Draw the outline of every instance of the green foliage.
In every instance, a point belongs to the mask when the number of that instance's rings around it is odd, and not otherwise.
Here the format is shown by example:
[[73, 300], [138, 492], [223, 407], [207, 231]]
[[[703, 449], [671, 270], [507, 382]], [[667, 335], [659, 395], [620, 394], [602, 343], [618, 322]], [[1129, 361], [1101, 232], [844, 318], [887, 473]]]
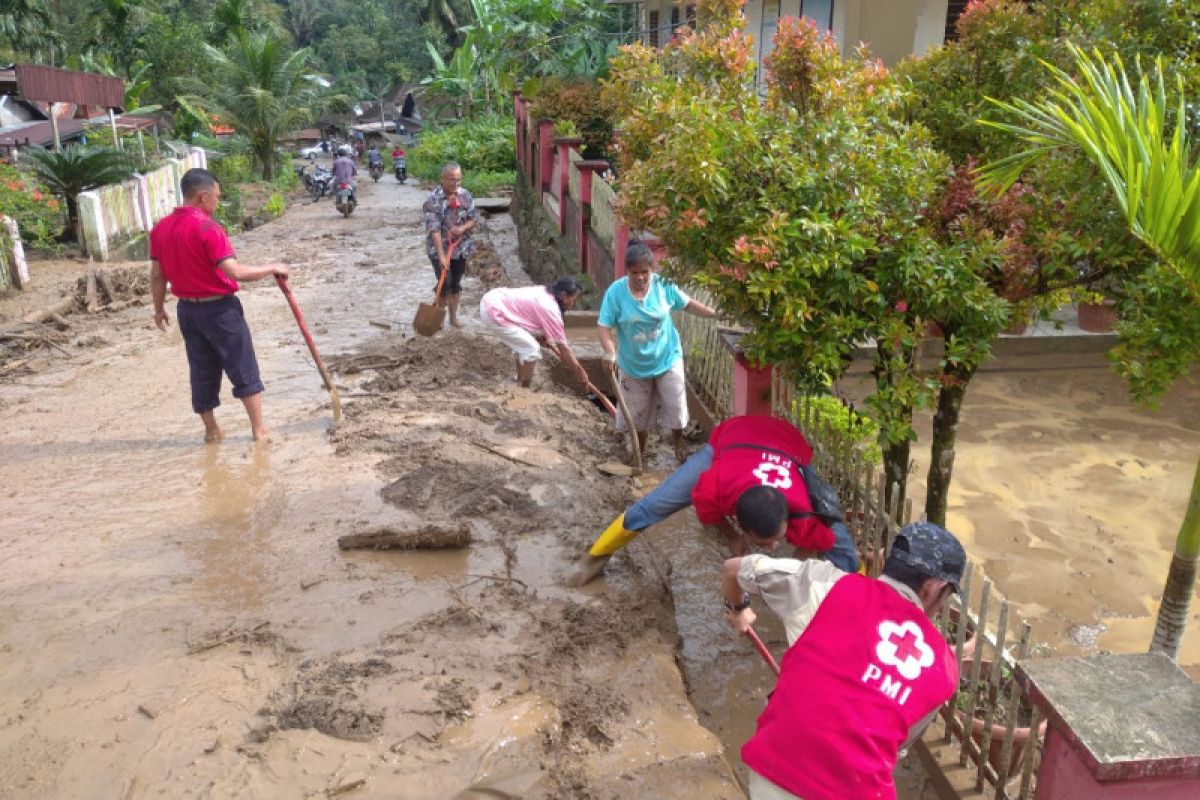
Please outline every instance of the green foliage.
[[406, 154], [409, 172], [417, 177], [429, 180], [437, 179], [444, 163], [454, 161], [463, 168], [464, 182], [471, 181], [473, 173], [510, 173], [515, 164], [514, 123], [511, 117], [493, 116], [470, 122], [463, 122], [423, 133], [415, 147]]
[[66, 147], [62, 152], [29, 148], [23, 151], [23, 162], [28, 164], [41, 182], [52, 191], [62, 196], [66, 202], [70, 228], [79, 239], [77, 199], [80, 192], [101, 186], [120, 182], [132, 176], [133, 170], [131, 162], [124, 154], [109, 148], [99, 148], [83, 146]]
[[614, 109], [606, 100], [598, 83], [592, 81], [551, 78], [536, 83], [533, 87], [531, 114], [536, 118], [543, 118], [572, 123], [576, 131], [572, 134], [560, 133], [556, 127], [556, 135], [576, 135], [584, 138], [584, 152], [587, 158], [611, 158], [613, 131]]
[[510, 189], [516, 184], [516, 174], [515, 170], [490, 172], [490, 171], [471, 172], [464, 175], [463, 185], [474, 197], [484, 197], [496, 195], [502, 190]]
[[194, 79], [188, 82], [194, 94], [193, 105], [209, 108], [248, 139], [264, 180], [272, 180], [275, 168], [275, 151], [278, 140], [291, 129], [308, 120], [312, 112], [308, 105], [316, 100], [313, 86], [305, 76], [308, 50], [291, 51], [279, 40], [262, 34], [237, 34], [227, 53], [206, 45], [205, 51], [212, 68], [211, 80]]
[[685, 33], [662, 51], [631, 45], [615, 60], [607, 95], [620, 111], [622, 187], [619, 212], [630, 228], [651, 230], [671, 252], [666, 272], [710, 291], [723, 311], [751, 329], [742, 342], [752, 360], [782, 365], [801, 386], [820, 388], [844, 372], [861, 340], [877, 341], [877, 386], [868, 403], [884, 441], [895, 444], [912, 439], [911, 408], [929, 403], [938, 383], [917, 371], [911, 355], [928, 319], [944, 318], [954, 323], [947, 358], [972, 366], [984, 358], [1006, 314], [1005, 304], [989, 291], [984, 277], [996, 258], [985, 234], [942, 238], [931, 213], [948, 177], [948, 160], [931, 147], [927, 131], [895, 119], [905, 96], [883, 67], [862, 54], [843, 60], [835, 43], [807, 22], [782, 21], [770, 61], [766, 104], [758, 100], [748, 41], [742, 31], [735, 1], [709, 0], [700, 16], [710, 24], [696, 33]]
[[597, 0], [470, 0], [472, 22], [459, 29], [464, 34], [450, 58], [443, 58], [430, 43], [429, 50], [435, 69], [423, 82], [433, 103], [451, 107], [470, 120], [475, 114], [507, 111], [512, 90], [531, 78], [546, 77], [594, 79], [607, 73], [609, 59], [616, 51], [622, 10]]
[[270, 217], [275, 218], [281, 216], [286, 209], [286, 202], [282, 194], [275, 192], [270, 197], [264, 207], [264, 210]]
[[64, 219], [62, 205], [46, 187], [7, 164], [0, 163], [0, 211], [16, 221], [25, 245], [35, 249], [46, 249], [52, 247], [63, 229]]
[[793, 401], [792, 416], [799, 416], [803, 405], [809, 406], [820, 419], [823, 426], [827, 429], [835, 432], [841, 438], [849, 441], [854, 449], [862, 455], [864, 463], [876, 467], [882, 462], [882, 453], [879, 443], [879, 426], [873, 419], [858, 412], [839, 398], [831, 395], [812, 395], [801, 401]]

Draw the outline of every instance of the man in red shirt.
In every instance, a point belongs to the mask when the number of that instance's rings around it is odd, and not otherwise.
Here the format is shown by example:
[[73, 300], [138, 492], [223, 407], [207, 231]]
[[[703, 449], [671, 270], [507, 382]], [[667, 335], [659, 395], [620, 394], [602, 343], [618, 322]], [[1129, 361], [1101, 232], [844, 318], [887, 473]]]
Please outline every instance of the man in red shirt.
[[250, 334], [238, 297], [239, 281], [253, 281], [276, 275], [286, 277], [289, 271], [283, 263], [270, 263], [259, 266], [241, 265], [224, 229], [212, 217], [220, 200], [220, 186], [212, 172], [199, 168], [187, 171], [180, 182], [184, 203], [156, 225], [150, 235], [151, 285], [157, 327], [164, 332], [171, 322], [164, 306], [168, 282], [178, 301], [177, 312], [189, 364], [192, 406], [204, 422], [206, 443], [218, 441], [223, 437], [213, 411], [218, 405], [222, 371], [233, 385], [233, 395], [242, 400], [249, 417], [255, 441], [267, 436], [261, 409], [262, 384]]
[[821, 551], [837, 567], [850, 573], [858, 568], [857, 552], [844, 521], [826, 521], [814, 514], [803, 471], [811, 469], [812, 450], [799, 430], [782, 419], [765, 416], [744, 416], [728, 419], [713, 429], [708, 443], [654, 489], [619, 516], [594, 543], [571, 581], [578, 586], [599, 575], [612, 555], [642, 531], [691, 505], [701, 523], [721, 530], [734, 556], [748, 551], [744, 535], [759, 545], [773, 550], [785, 538], [806, 555]]
[[729, 624], [740, 633], [746, 633], [757, 617], [750, 607], [751, 596], [759, 596], [783, 621], [789, 647], [782, 658], [779, 681], [758, 721], [756, 732], [740, 751], [749, 771], [750, 800], [889, 800], [896, 795], [892, 776], [900, 750], [915, 741], [958, 686], [958, 667], [951, 649], [931, 621], [959, 585], [965, 566], [965, 551], [950, 531], [925, 521], [905, 527], [896, 536], [879, 580], [843, 573], [825, 562], [770, 558], [760, 554], [728, 559], [722, 571], [722, 589]]

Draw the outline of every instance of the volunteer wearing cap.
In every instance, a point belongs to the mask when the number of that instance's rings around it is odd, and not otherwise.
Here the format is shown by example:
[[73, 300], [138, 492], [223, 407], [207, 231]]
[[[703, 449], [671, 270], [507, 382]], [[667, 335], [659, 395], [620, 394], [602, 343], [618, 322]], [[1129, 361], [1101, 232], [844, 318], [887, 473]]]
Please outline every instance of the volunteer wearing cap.
[[825, 553], [835, 566], [848, 572], [858, 570], [858, 557], [850, 532], [842, 520], [828, 523], [814, 513], [803, 470], [809, 469], [813, 451], [800, 431], [787, 421], [770, 416], [746, 415], [727, 419], [711, 431], [709, 442], [655, 488], [615, 519], [593, 544], [569, 582], [579, 586], [598, 576], [614, 553], [638, 536], [643, 530], [692, 505], [701, 524], [717, 528], [725, 536], [732, 555], [746, 554], [749, 543], [773, 549], [785, 538], [801, 551]]
[[749, 793], [752, 800], [848, 800], [896, 797], [892, 775], [900, 749], [911, 744], [958, 687], [958, 668], [950, 648], [930, 620], [958, 588], [965, 564], [965, 551], [952, 533], [930, 522], [909, 525], [897, 534], [879, 580], [842, 572], [827, 563], [753, 555], [726, 560], [721, 579], [728, 622], [741, 634], [757, 619], [749, 600], [757, 595], [783, 620], [789, 646], [782, 659], [779, 681], [759, 719], [755, 735], [741, 748], [742, 759], [749, 769]]

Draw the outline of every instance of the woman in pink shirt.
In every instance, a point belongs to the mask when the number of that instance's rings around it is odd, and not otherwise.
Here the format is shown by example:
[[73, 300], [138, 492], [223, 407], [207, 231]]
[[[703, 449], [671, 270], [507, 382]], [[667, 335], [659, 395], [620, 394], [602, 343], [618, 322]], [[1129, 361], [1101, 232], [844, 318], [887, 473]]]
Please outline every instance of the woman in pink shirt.
[[504, 341], [515, 352], [517, 380], [522, 387], [530, 387], [535, 364], [541, 357], [541, 343], [550, 348], [586, 389], [588, 382], [587, 374], [567, 343], [563, 314], [575, 305], [582, 293], [582, 285], [573, 277], [564, 277], [549, 286], [506, 287], [494, 289], [484, 295], [480, 304], [480, 315], [485, 327]]

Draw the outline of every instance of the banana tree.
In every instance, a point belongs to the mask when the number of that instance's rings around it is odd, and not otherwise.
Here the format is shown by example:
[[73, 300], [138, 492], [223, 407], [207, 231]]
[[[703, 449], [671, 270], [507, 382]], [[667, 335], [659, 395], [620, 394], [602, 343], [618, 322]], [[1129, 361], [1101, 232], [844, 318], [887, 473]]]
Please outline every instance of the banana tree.
[[[1057, 80], [1057, 88], [1037, 102], [1018, 100], [1012, 103], [994, 102], [1011, 115], [1015, 122], [983, 122], [1019, 138], [1029, 147], [983, 168], [984, 182], [994, 188], [1007, 188], [1032, 164], [1058, 151], [1075, 152], [1093, 163], [1107, 182], [1131, 231], [1159, 257], [1182, 296], [1173, 298], [1194, 310], [1200, 306], [1200, 168], [1187, 126], [1188, 107], [1182, 78], [1177, 75], [1171, 91], [1163, 75], [1168, 71], [1161, 56], [1150, 71], [1141, 72], [1135, 91], [1118, 56], [1108, 60], [1098, 52], [1089, 55], [1073, 46], [1078, 78], [1043, 62]], [[1189, 502], [1177, 539], [1150, 648], [1177, 659], [1200, 560], [1200, 468], [1198, 464]], [[1200, 362], [1200, 343], [1192, 336], [1179, 344], [1187, 358], [1177, 360], [1176, 377], [1186, 371], [1188, 361]], [[1160, 393], [1169, 385], [1169, 381], [1154, 384], [1150, 393]]]

